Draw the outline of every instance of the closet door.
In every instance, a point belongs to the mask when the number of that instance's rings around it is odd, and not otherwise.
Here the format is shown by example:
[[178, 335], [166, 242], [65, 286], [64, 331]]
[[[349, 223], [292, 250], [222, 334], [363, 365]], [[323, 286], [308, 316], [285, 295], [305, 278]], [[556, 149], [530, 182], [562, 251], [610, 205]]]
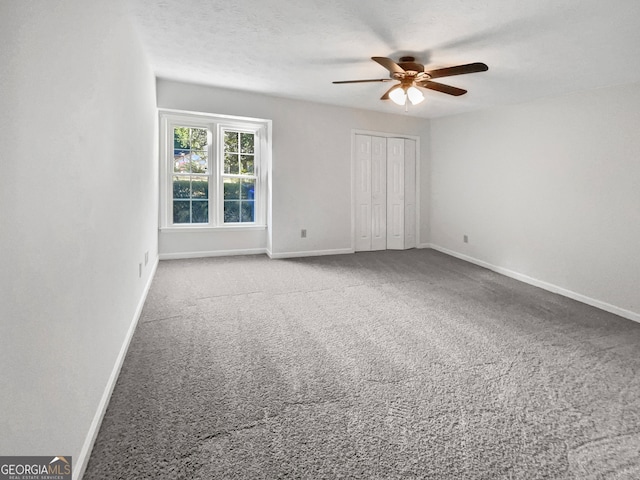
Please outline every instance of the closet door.
[[370, 136], [364, 135], [355, 135], [355, 180], [354, 184], [355, 192], [355, 251], [367, 251], [371, 250], [372, 246], [371, 236], [372, 232], [371, 209], [372, 204], [371, 185], [371, 146], [372, 140]]
[[387, 212], [386, 189], [386, 174], [387, 164], [386, 139], [382, 137], [372, 137], [371, 176], [371, 221], [372, 225], [371, 236], [371, 250], [384, 250], [387, 246]]
[[356, 157], [355, 166], [355, 195], [356, 199], [355, 222], [355, 251], [382, 250], [386, 249], [387, 233], [386, 204], [386, 138], [364, 135], [356, 135], [355, 153]]
[[404, 205], [405, 209], [404, 222], [405, 227], [404, 242], [404, 249], [416, 248], [417, 244], [416, 239], [416, 149], [416, 142], [413, 140], [404, 139], [404, 174], [405, 178], [404, 187]]
[[387, 142], [387, 249], [407, 249], [416, 247], [416, 186], [415, 182], [416, 168], [416, 141], [399, 138], [389, 138]]
[[389, 138], [387, 141], [387, 249], [404, 249], [405, 213], [404, 203], [405, 183], [405, 178], [404, 139], [400, 138]]

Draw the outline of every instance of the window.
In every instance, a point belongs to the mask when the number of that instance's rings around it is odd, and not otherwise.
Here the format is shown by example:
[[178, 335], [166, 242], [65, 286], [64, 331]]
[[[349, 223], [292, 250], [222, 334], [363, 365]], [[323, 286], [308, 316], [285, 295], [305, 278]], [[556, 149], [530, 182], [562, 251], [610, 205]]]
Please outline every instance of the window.
[[176, 114], [162, 111], [161, 118], [163, 138], [161, 178], [162, 182], [161, 228], [243, 227], [252, 226], [263, 226], [266, 222], [266, 154], [269, 150], [268, 133], [269, 121], [194, 114]]
[[255, 190], [256, 186], [255, 163], [255, 136], [254, 132], [239, 131], [223, 128], [223, 143], [224, 167], [223, 171], [224, 207], [224, 223], [240, 223], [253, 222], [255, 215]]
[[173, 131], [173, 177], [172, 181], [173, 199], [173, 224], [180, 224], [209, 223], [209, 176], [208, 171], [209, 145], [207, 129], [181, 126], [174, 126]]

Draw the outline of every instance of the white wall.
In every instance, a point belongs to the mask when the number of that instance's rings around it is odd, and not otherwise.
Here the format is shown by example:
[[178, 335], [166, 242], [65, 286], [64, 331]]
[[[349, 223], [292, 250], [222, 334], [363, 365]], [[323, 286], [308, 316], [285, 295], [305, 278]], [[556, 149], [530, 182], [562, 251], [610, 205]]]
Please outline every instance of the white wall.
[[[121, 2], [87, 2], [80, 0], [34, 1], [4, 0], [0, 7], [0, 154], [2, 158], [0, 180], [0, 379], [0, 452], [4, 455], [72, 455], [77, 479], [80, 456], [126, 335], [135, 317], [157, 257], [157, 197], [155, 81], [131, 27], [123, 17]], [[151, 259], [139, 279], [138, 266], [147, 250]]]
[[[431, 242], [436, 246], [506, 270], [541, 282], [543, 287], [557, 290], [627, 317], [640, 319], [640, 84], [633, 84], [533, 102], [527, 104], [433, 120], [431, 127]], [[462, 243], [464, 234], [469, 235], [469, 244]]]
[[164, 229], [159, 234], [159, 250], [161, 259], [190, 258], [196, 258], [210, 256], [219, 256], [245, 254], [266, 253], [268, 240], [266, 228], [257, 227], [255, 228], [238, 230], [228, 229], [221, 229], [217, 231], [208, 230], [200, 230], [180, 231], [176, 229]]
[[[428, 144], [429, 121], [425, 119], [357, 110], [216, 88], [159, 80], [157, 85], [158, 107], [268, 119], [273, 120], [272, 205], [271, 253], [276, 257], [313, 252], [335, 253], [349, 251], [352, 247], [351, 218], [351, 129], [367, 130], [420, 136], [423, 146]], [[172, 255], [179, 249], [183, 252], [194, 250], [229, 250], [241, 241], [241, 248], [268, 248], [268, 238], [253, 237], [253, 243], [243, 240], [244, 236], [225, 232], [198, 235], [197, 239], [176, 237], [176, 233], [164, 233], [160, 235], [161, 254]], [[421, 222], [423, 239], [428, 235], [427, 222]], [[427, 184], [423, 182], [422, 195], [428, 197]], [[300, 231], [307, 228], [307, 239], [300, 238]], [[428, 210], [425, 202], [423, 210]]]

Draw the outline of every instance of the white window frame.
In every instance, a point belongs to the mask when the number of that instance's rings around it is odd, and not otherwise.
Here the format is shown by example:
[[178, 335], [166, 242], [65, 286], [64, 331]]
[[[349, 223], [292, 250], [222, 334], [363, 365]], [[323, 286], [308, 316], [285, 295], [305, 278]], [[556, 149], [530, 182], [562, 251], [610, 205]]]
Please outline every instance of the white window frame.
[[[260, 119], [162, 109], [160, 113], [160, 224], [160, 230], [182, 231], [232, 229], [265, 229], [267, 221], [267, 175], [271, 149], [271, 121]], [[206, 128], [210, 137], [208, 148], [209, 206], [208, 211], [209, 215], [208, 222], [195, 224], [191, 223], [173, 224], [173, 188], [174, 164], [173, 131], [174, 127], [185, 127]], [[224, 141], [222, 135], [225, 130], [253, 133], [255, 137], [254, 174], [256, 180], [254, 198], [254, 222], [224, 222], [224, 194], [223, 190], [224, 166]]]

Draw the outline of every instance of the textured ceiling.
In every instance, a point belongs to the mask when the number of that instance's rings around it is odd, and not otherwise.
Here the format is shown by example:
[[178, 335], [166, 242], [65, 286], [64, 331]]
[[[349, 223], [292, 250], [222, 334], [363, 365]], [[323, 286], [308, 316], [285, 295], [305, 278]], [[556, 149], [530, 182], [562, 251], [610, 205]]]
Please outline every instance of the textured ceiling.
[[437, 81], [469, 90], [465, 96], [455, 97], [432, 91], [425, 91], [426, 101], [417, 106], [410, 106], [407, 114], [423, 117], [437, 117], [618, 84], [640, 81], [640, 0], [366, 0], [128, 0], [133, 18], [156, 75], [163, 78], [385, 112], [402, 113], [404, 108], [378, 98], [391, 84], [375, 83], [332, 85], [333, 80], [387, 78], [387, 71], [371, 60], [370, 56], [388, 56], [397, 61], [400, 56], [410, 54], [426, 66], [436, 68], [483, 61], [490, 67], [488, 72], [443, 78]]

